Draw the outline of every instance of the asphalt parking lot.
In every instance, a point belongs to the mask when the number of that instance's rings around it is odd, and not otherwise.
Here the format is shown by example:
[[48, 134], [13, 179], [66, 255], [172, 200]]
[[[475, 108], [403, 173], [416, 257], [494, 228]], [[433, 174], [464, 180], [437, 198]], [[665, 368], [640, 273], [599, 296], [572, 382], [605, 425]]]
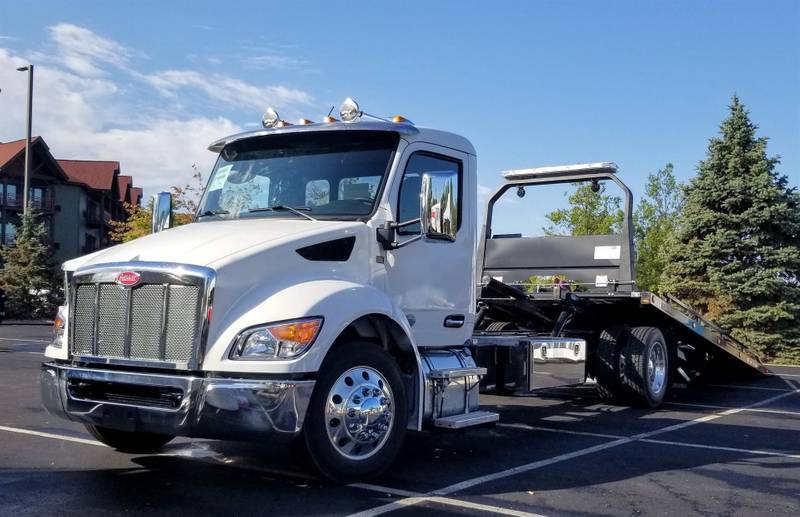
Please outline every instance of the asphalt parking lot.
[[399, 460], [389, 472], [367, 484], [332, 486], [316, 478], [307, 464], [284, 445], [182, 439], [170, 443], [161, 455], [120, 454], [92, 440], [82, 426], [47, 415], [39, 401], [38, 374], [49, 327], [0, 325], [0, 515], [171, 515], [189, 512], [207, 515], [413, 515], [487, 514], [524, 515], [800, 515], [800, 368], [773, 366], [773, 377], [746, 381], [741, 379], [674, 392], [667, 404], [658, 410], [633, 409], [601, 403], [590, 386], [564, 390], [533, 398], [484, 397], [483, 402], [502, 414], [498, 426], [448, 434], [416, 433], [409, 435]]

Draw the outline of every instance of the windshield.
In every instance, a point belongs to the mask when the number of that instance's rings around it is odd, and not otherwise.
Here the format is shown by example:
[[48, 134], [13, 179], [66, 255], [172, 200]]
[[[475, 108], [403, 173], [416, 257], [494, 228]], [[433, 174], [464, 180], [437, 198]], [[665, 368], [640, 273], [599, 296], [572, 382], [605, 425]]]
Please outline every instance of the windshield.
[[399, 141], [397, 132], [349, 131], [280, 134], [242, 140], [226, 146], [221, 153], [204, 193], [197, 213], [200, 218], [213, 216], [227, 218], [262, 217], [301, 217], [304, 213], [316, 218], [353, 219], [371, 214], [387, 173], [392, 155]]

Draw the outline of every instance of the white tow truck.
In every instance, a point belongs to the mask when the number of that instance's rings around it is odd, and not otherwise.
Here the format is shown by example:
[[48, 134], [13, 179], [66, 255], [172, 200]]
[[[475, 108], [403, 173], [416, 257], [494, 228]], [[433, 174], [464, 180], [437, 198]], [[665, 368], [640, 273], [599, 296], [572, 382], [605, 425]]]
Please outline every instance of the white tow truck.
[[[593, 379], [601, 395], [657, 407], [672, 381], [689, 382], [720, 360], [765, 372], [758, 359], [724, 332], [675, 299], [636, 291], [630, 230], [631, 196], [609, 163], [512, 171], [488, 203], [485, 227], [478, 228], [477, 155], [469, 140], [451, 133], [417, 127], [402, 117], [385, 120], [367, 115], [349, 98], [340, 111], [341, 120], [285, 122], [270, 108], [263, 118], [263, 129], [224, 138], [209, 146], [219, 156], [192, 224], [171, 228], [169, 193], [154, 196], [153, 234], [64, 263], [66, 300], [56, 321], [56, 338], [47, 348], [41, 376], [43, 404], [52, 413], [84, 424], [97, 439], [122, 451], [153, 453], [176, 436], [247, 440], [302, 440], [321, 473], [338, 483], [367, 478], [387, 469], [397, 455], [407, 431], [461, 428], [495, 422], [499, 415], [479, 408], [479, 390], [516, 394]], [[626, 193], [626, 217], [620, 235], [581, 237], [527, 237], [491, 234], [494, 203], [511, 188], [519, 195], [536, 185], [599, 180], [616, 182]], [[530, 275], [565, 275], [578, 289], [556, 282], [532, 292], [520, 286]]]

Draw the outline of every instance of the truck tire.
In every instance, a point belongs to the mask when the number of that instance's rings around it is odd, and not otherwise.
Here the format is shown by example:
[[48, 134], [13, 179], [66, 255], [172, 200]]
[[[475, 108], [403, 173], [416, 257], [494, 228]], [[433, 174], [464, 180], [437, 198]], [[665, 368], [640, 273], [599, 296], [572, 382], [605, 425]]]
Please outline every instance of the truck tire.
[[86, 428], [93, 437], [112, 448], [122, 452], [138, 454], [145, 454], [158, 452], [163, 446], [174, 438], [174, 436], [153, 433], [139, 432], [131, 432], [111, 429], [90, 424], [86, 424]]
[[405, 388], [398, 365], [390, 355], [375, 344], [367, 342], [350, 342], [337, 349], [323, 362], [304, 422], [304, 437], [311, 459], [320, 472], [328, 479], [337, 483], [347, 483], [376, 476], [390, 466], [400, 450], [405, 434], [408, 415]]
[[611, 327], [602, 331], [598, 337], [597, 356], [594, 373], [597, 384], [597, 391], [601, 398], [614, 401], [621, 401], [624, 397], [624, 391], [622, 380], [621, 352], [625, 342], [625, 327]]
[[658, 327], [634, 327], [628, 335], [622, 354], [624, 359], [624, 371], [622, 377], [623, 383], [630, 395], [632, 402], [648, 407], [657, 407], [663, 401], [669, 385], [670, 375], [670, 359], [672, 355], [669, 342]]

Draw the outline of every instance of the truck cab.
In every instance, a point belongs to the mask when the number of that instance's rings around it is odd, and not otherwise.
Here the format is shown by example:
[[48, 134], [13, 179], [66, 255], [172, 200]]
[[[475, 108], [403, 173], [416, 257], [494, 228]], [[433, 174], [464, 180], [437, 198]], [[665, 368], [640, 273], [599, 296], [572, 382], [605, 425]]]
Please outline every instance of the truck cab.
[[[169, 197], [160, 196], [153, 212], [155, 234], [64, 263], [67, 299], [60, 333], [47, 350], [42, 376], [44, 406], [56, 414], [85, 423], [98, 439], [123, 450], [153, 451], [175, 435], [260, 440], [267, 434], [304, 438], [321, 472], [338, 480], [366, 477], [386, 468], [397, 452], [405, 429], [420, 429], [433, 419], [476, 410], [478, 374], [468, 349], [476, 313], [475, 255], [477, 228], [476, 150], [463, 136], [417, 127], [406, 121], [365, 120], [352, 102], [349, 120], [290, 125], [276, 116], [264, 120], [264, 129], [223, 138], [209, 146], [218, 156], [193, 223], [169, 229]], [[436, 409], [434, 382], [461, 394]]]

